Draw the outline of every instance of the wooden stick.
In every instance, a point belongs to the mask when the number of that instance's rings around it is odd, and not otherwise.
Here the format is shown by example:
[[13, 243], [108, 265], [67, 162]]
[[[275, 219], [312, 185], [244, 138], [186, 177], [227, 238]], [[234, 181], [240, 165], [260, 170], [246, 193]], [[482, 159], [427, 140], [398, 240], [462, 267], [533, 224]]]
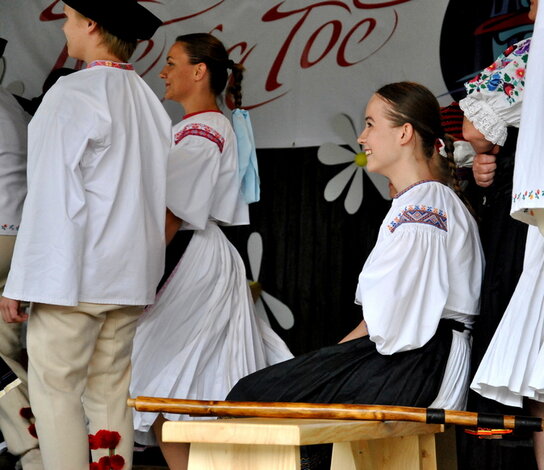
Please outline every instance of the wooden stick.
[[537, 431], [543, 431], [542, 419], [533, 417], [481, 413], [451, 410], [381, 405], [334, 404], [295, 403], [283, 402], [241, 402], [174, 399], [151, 397], [128, 398], [128, 405], [141, 412], [160, 412], [198, 416], [243, 417], [320, 419], [371, 420], [385, 421], [389, 420], [422, 422], [432, 424], [450, 424], [481, 427]]

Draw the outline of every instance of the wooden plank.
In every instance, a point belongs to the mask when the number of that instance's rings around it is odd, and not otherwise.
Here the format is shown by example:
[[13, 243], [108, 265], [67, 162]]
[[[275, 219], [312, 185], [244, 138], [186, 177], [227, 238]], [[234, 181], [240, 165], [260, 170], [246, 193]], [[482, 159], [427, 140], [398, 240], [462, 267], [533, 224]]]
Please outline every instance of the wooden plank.
[[188, 465], [188, 470], [300, 470], [300, 450], [295, 446], [243, 445], [194, 443], [191, 446]]
[[341, 421], [325, 420], [296, 420], [247, 418], [247, 419], [180, 422], [167, 422], [164, 426], [164, 439], [173, 442], [220, 442], [246, 444], [265, 444], [298, 445], [314, 444], [407, 435], [413, 435], [434, 432], [442, 432], [442, 425], [423, 425], [418, 423], [382, 422]]
[[436, 470], [436, 451], [434, 433], [426, 435], [397, 437], [346, 443], [338, 443], [333, 445], [333, 456], [330, 470]]
[[331, 470], [374, 470], [373, 458], [367, 441], [356, 441], [354, 442], [342, 442], [334, 444], [331, 465]]
[[420, 462], [420, 470], [437, 470], [437, 457], [436, 438], [436, 434], [418, 435], [419, 442]]
[[170, 421], [163, 424], [163, 440], [167, 442], [198, 442], [236, 444], [289, 445], [305, 445], [374, 439], [435, 433], [443, 431], [443, 425], [432, 425], [409, 422], [397, 422], [332, 420], [244, 418], [240, 419], [219, 420]]

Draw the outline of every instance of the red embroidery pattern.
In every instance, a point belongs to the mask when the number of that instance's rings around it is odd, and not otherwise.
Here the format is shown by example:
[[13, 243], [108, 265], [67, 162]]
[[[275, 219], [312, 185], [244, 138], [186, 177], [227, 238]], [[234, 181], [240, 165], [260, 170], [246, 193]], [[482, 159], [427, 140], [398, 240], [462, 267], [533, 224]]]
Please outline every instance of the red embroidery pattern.
[[447, 214], [442, 210], [434, 208], [430, 206], [420, 205], [415, 205], [413, 206], [407, 206], [388, 226], [389, 231], [392, 233], [401, 225], [405, 223], [416, 223], [430, 225], [446, 232], [448, 231], [447, 224]]
[[194, 124], [189, 124], [182, 129], [182, 130], [175, 134], [174, 139], [176, 145], [187, 136], [199, 136], [207, 139], [216, 144], [222, 153], [225, 141], [224, 137], [220, 135], [217, 131], [210, 127], [206, 125], [198, 123], [192, 123]]
[[121, 69], [124, 70], [134, 70], [134, 68], [132, 64], [128, 63], [122, 63], [110, 61], [98, 60], [87, 65], [87, 68], [91, 68], [97, 66], [103, 66]]

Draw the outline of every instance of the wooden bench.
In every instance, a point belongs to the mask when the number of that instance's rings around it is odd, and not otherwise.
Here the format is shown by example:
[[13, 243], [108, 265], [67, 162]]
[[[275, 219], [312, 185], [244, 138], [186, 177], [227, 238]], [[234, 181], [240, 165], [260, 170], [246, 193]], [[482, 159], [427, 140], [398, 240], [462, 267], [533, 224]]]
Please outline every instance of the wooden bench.
[[169, 442], [180, 442], [191, 443], [188, 470], [300, 470], [300, 445], [333, 443], [332, 470], [429, 470], [456, 468], [455, 447], [446, 450], [447, 457], [453, 457], [449, 465], [437, 466], [437, 444], [435, 436], [444, 431], [444, 425], [394, 421], [369, 421], [259, 418], [237, 418], [233, 419], [207, 419], [190, 421], [166, 422], [163, 426], [163, 440]]

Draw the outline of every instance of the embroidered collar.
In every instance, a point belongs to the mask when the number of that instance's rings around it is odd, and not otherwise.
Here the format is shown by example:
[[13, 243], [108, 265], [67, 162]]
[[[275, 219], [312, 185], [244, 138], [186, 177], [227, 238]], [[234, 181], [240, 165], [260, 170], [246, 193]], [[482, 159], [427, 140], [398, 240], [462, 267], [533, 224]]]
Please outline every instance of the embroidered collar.
[[415, 183], [407, 187], [401, 191], [396, 194], [393, 198], [393, 199], [397, 199], [398, 198], [416, 186], [426, 183], [433, 182], [442, 184], [441, 182], [437, 180], [430, 179], [428, 180], [422, 180]]
[[197, 115], [205, 113], [216, 113], [223, 114], [221, 111], [217, 110], [202, 110], [204, 111], [200, 111], [192, 113], [187, 114], [183, 116], [183, 120], [194, 116]]
[[103, 66], [121, 69], [124, 70], [134, 70], [134, 68], [132, 64], [128, 63], [123, 63], [105, 60], [97, 60], [88, 64], [86, 68], [91, 68], [97, 66]]

